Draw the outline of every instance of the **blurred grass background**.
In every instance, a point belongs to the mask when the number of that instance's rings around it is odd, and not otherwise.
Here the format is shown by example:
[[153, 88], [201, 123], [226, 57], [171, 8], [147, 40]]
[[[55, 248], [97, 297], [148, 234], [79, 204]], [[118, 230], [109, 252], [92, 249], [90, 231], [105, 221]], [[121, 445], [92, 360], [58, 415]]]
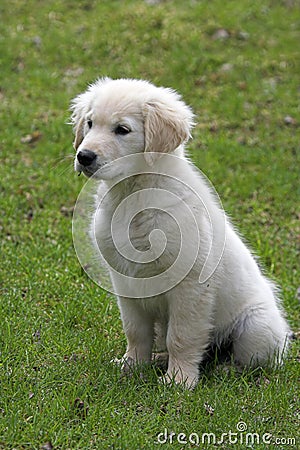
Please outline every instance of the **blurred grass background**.
[[[192, 159], [211, 181], [219, 193], [224, 207], [260, 258], [270, 276], [281, 286], [284, 305], [295, 333], [299, 328], [299, 199], [299, 140], [300, 6], [294, 0], [166, 1], [43, 1], [2, 1], [0, 7], [0, 121], [1, 125], [0, 210], [1, 257], [0, 290], [1, 299], [0, 354], [0, 448], [157, 449], [157, 436], [165, 427], [177, 433], [212, 432], [219, 436], [243, 420], [250, 431], [284, 438], [296, 437], [299, 414], [297, 341], [293, 345], [285, 367], [274, 373], [236, 373], [233, 368], [219, 367], [203, 376], [195, 392], [190, 393], [158, 385], [155, 374], [149, 369], [149, 381], [119, 379], [119, 373], [108, 361], [124, 352], [125, 342], [115, 301], [87, 278], [76, 259], [71, 232], [72, 209], [84, 181], [73, 174], [72, 128], [66, 125], [70, 100], [100, 76], [144, 78], [157, 84], [176, 88], [197, 114], [197, 125], [189, 146]], [[181, 445], [176, 442], [164, 444], [164, 448], [193, 448], [192, 444]], [[233, 448], [245, 448], [244, 444], [238, 443]], [[251, 448], [266, 448], [260, 443]]]

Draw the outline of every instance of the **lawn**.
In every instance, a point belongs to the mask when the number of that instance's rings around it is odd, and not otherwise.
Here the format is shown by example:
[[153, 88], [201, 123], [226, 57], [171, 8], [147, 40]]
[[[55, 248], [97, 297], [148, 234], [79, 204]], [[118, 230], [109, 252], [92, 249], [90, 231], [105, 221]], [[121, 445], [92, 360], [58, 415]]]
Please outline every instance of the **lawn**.
[[197, 115], [197, 125], [189, 145], [191, 158], [213, 183], [220, 196], [225, 209], [260, 259], [270, 277], [281, 286], [283, 303], [292, 329], [299, 338], [299, 227], [300, 117], [299, 103], [300, 9], [297, 0], [161, 1], [108, 1], [2, 0], [0, 7], [0, 127], [0, 210], [1, 260], [0, 285], [0, 449], [116, 449], [120, 450], [206, 448], [238, 449], [299, 448], [299, 339], [294, 340], [285, 365], [276, 371], [237, 372], [233, 366], [213, 364], [203, 371], [199, 384], [193, 392], [158, 384], [155, 372], [148, 368], [147, 379], [120, 377], [119, 370], [110, 361], [124, 352], [126, 343], [114, 298], [94, 284], [80, 267], [72, 244], [72, 209], [86, 180], [73, 172], [72, 129], [67, 123], [70, 100], [99, 76], [144, 78], [178, 90]]

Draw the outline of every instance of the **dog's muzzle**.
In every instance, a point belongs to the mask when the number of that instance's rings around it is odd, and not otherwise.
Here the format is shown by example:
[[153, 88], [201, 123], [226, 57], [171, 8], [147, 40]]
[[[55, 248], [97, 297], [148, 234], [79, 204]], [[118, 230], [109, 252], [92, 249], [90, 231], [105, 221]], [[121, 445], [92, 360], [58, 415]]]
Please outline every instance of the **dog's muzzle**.
[[94, 160], [95, 160], [97, 156], [94, 152], [87, 149], [83, 149], [78, 152], [77, 157], [78, 162], [83, 166], [86, 167], [92, 164]]

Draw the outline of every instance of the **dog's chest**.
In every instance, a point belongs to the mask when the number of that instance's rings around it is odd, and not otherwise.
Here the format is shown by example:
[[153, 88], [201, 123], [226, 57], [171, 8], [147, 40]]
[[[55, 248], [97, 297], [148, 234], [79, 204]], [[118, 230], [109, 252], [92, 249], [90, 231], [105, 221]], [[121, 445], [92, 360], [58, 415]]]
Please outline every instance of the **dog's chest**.
[[94, 217], [96, 243], [105, 259], [117, 270], [125, 271], [138, 276], [159, 274], [162, 268], [171, 265], [178, 253], [180, 244], [180, 230], [171, 215], [165, 211], [166, 206], [159, 208], [159, 201], [155, 201], [157, 208], [146, 200], [143, 192], [136, 191], [123, 198], [115, 196], [107, 197], [100, 208], [96, 210]]

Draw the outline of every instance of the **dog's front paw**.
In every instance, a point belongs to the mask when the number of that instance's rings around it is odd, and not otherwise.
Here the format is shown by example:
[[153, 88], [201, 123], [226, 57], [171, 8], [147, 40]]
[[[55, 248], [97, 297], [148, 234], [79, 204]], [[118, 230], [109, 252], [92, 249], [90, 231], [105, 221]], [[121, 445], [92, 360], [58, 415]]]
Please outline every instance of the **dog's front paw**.
[[132, 374], [133, 370], [136, 365], [136, 361], [131, 357], [127, 356], [123, 356], [122, 358], [118, 359], [119, 358], [115, 358], [111, 361], [115, 364], [119, 366], [120, 366], [122, 374], [123, 375], [128, 375]]
[[116, 358], [112, 360], [113, 363], [118, 365], [121, 369], [121, 377], [133, 377], [133, 376], [137, 377], [141, 379], [146, 379], [146, 376], [143, 369], [144, 368], [142, 363], [140, 363], [131, 357], [129, 356], [124, 355], [121, 359]]
[[180, 368], [179, 370], [170, 372], [171, 371], [167, 371], [165, 375], [164, 375], [158, 378], [161, 383], [170, 385], [172, 384], [180, 386], [184, 388], [185, 389], [192, 390], [196, 387], [198, 380], [198, 376], [194, 374], [192, 374], [184, 373]]

